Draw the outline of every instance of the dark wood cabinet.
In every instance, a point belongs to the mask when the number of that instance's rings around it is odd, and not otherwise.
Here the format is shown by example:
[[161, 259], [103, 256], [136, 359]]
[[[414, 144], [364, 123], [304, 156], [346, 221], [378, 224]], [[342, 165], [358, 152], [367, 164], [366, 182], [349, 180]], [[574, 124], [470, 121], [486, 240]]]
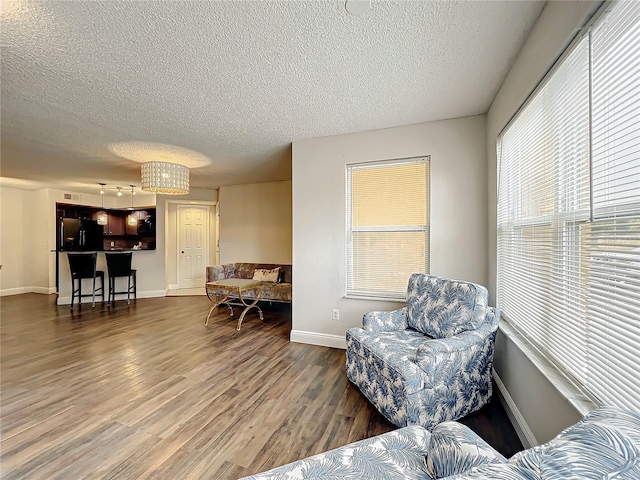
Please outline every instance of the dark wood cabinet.
[[118, 213], [109, 212], [108, 217], [108, 225], [106, 225], [106, 235], [119, 236], [125, 234], [125, 217]]
[[[91, 207], [79, 205], [56, 203], [57, 235], [57, 250], [78, 249], [74, 242], [66, 242], [70, 245], [65, 245], [65, 239], [61, 240], [63, 219], [78, 219], [84, 236], [91, 232], [92, 249], [99, 250], [103, 248], [122, 249], [129, 249], [135, 246], [141, 249], [155, 249], [155, 217], [156, 209], [152, 207], [141, 210], [126, 210]], [[102, 214], [106, 215], [106, 225], [99, 225], [98, 220]], [[135, 223], [128, 223], [129, 215], [134, 215]]]

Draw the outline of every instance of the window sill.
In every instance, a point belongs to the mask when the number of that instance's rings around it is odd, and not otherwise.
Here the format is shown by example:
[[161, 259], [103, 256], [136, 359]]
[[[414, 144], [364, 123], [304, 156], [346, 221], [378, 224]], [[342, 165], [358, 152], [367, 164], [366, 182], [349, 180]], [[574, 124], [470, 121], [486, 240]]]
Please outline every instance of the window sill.
[[549, 360], [519, 332], [505, 320], [501, 319], [499, 326], [500, 331], [516, 345], [557, 390], [579, 412], [583, 415], [585, 415], [598, 406], [581, 389], [577, 384], [570, 379], [556, 366]]
[[361, 300], [378, 301], [385, 302], [402, 303], [406, 303], [406, 297], [380, 297], [363, 295], [359, 295], [347, 294], [342, 298], [351, 299]]

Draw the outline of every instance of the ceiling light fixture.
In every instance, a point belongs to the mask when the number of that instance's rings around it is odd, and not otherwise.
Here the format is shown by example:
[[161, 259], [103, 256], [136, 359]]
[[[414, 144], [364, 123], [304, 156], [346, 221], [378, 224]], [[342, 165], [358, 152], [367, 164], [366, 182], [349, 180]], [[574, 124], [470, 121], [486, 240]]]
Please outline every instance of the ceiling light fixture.
[[141, 165], [142, 190], [157, 193], [171, 195], [181, 195], [189, 193], [189, 169], [185, 166], [173, 163], [153, 161], [144, 163]]
[[134, 206], [135, 185], [130, 185], [131, 189], [131, 208], [132, 212], [127, 217], [127, 223], [132, 226], [137, 225], [138, 221], [138, 218], [134, 211], [133, 213], [134, 207]]
[[117, 187], [117, 196], [122, 196], [122, 194], [121, 187]]
[[99, 212], [97, 216], [97, 224], [99, 225], [103, 225], [103, 226], [108, 224], [108, 216], [106, 212], [104, 210], [104, 189], [106, 184], [102, 183], [99, 183], [100, 187], [100, 192], [102, 203], [101, 201], [102, 209], [103, 211]]

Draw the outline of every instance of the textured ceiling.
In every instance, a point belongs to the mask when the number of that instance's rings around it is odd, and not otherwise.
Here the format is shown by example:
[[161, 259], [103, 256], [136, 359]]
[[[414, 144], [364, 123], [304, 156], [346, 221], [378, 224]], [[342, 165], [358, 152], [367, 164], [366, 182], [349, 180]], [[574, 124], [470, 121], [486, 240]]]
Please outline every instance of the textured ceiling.
[[100, 181], [125, 184], [139, 183], [139, 162], [116, 155], [108, 146], [120, 142], [151, 142], [199, 152], [211, 160], [211, 164], [191, 170], [191, 187], [216, 188], [221, 185], [290, 179], [290, 143], [294, 140], [404, 125], [485, 113], [515, 56], [542, 9], [544, 2], [511, 1], [373, 1], [370, 11], [359, 17], [348, 14], [343, 1], [232, 1], [188, 2], [156, 1], [128, 2], [2, 1], [1, 141], [1, 176], [82, 187]]

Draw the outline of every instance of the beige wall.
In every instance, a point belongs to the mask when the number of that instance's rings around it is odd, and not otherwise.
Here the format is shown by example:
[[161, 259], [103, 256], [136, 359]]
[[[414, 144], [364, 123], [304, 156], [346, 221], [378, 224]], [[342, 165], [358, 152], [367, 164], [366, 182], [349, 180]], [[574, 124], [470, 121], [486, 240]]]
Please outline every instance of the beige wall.
[[24, 266], [30, 247], [25, 241], [25, 224], [24, 220], [25, 208], [25, 190], [3, 187], [0, 190], [0, 263], [3, 267], [0, 271], [0, 293], [4, 294], [15, 293], [23, 293], [15, 289], [22, 289], [31, 280], [26, 273]]
[[[486, 133], [484, 115], [465, 118], [293, 142], [293, 325], [292, 340], [344, 348], [345, 329], [360, 325], [363, 313], [373, 310], [390, 310], [400, 305], [396, 303], [344, 298], [346, 286], [345, 233], [345, 167], [350, 163], [423, 156], [431, 156], [431, 273], [485, 284], [487, 279], [486, 156]], [[331, 309], [340, 309], [340, 321], [331, 321]]]
[[223, 186], [219, 189], [220, 235], [220, 263], [243, 262], [292, 264], [292, 181], [283, 181], [243, 185]]
[[[497, 176], [496, 143], [498, 134], [566, 47], [588, 18], [602, 2], [567, 1], [563, 2], [549, 2], [546, 6], [493, 101], [487, 116], [487, 158], [488, 212], [489, 216], [488, 241], [489, 274], [488, 281], [491, 302], [495, 300], [496, 271], [496, 225], [497, 202], [496, 190]], [[495, 370], [506, 389], [512, 406], [510, 413], [522, 435], [524, 442], [536, 443], [544, 442], [555, 436], [562, 429], [578, 420], [582, 415], [556, 388], [522, 351], [514, 341], [501, 330], [496, 345]]]

